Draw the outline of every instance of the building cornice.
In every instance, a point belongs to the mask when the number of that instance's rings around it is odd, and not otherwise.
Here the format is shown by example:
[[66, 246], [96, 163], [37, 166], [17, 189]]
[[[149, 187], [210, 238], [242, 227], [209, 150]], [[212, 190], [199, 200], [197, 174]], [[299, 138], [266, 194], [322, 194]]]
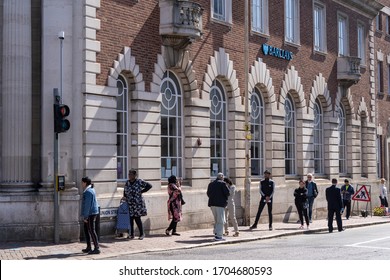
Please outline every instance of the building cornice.
[[372, 19], [377, 15], [379, 11], [384, 8], [384, 5], [383, 5], [377, 1], [367, 0], [335, 0], [333, 1], [348, 8], [356, 12], [368, 17]]

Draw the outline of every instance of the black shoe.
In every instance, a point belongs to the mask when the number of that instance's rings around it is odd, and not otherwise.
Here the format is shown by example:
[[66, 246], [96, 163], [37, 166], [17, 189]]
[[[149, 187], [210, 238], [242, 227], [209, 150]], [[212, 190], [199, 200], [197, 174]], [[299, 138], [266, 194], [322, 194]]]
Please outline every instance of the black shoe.
[[180, 234], [176, 232], [173, 232], [172, 235], [179, 236], [180, 236]]
[[86, 247], [88, 248], [82, 249], [83, 254], [84, 253], [89, 253], [92, 249], [90, 247]]
[[342, 230], [339, 229], [338, 231], [340, 232], [345, 231], [345, 228], [340, 229]]
[[334, 230], [329, 230], [329, 233], [332, 233], [333, 231]]
[[130, 239], [134, 239], [136, 237], [134, 235], [130, 235], [126, 238]]
[[271, 232], [273, 230], [272, 226], [270, 226], [269, 229]]
[[140, 235], [138, 239], [140, 240], [143, 240], [145, 236], [143, 233], [141, 236]]
[[253, 225], [249, 228], [250, 230], [257, 229], [257, 226]]
[[170, 231], [167, 229], [166, 229], [165, 233], [168, 237], [170, 235]]
[[88, 252], [88, 254], [100, 254], [100, 252], [99, 248], [95, 248], [94, 250]]

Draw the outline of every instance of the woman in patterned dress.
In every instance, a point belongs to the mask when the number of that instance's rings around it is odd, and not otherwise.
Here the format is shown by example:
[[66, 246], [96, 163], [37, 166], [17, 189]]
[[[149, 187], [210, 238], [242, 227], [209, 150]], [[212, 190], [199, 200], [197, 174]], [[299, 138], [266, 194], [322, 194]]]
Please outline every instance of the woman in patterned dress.
[[152, 185], [149, 183], [137, 178], [137, 171], [134, 169], [130, 169], [128, 174], [129, 178], [125, 185], [124, 190], [124, 198], [127, 202], [129, 206], [130, 224], [130, 232], [129, 239], [134, 239], [134, 220], [136, 223], [140, 234], [139, 239], [143, 240], [145, 236], [144, 234], [142, 220], [141, 222], [141, 217], [147, 215], [147, 211], [145, 201], [142, 195], [145, 191], [146, 192], [152, 188]]
[[167, 202], [168, 214], [168, 220], [172, 220], [169, 226], [165, 231], [166, 235], [170, 235], [170, 231], [172, 230], [172, 235], [176, 235], [179, 236], [180, 234], [176, 232], [177, 223], [182, 220], [182, 199], [181, 184], [182, 183], [177, 180], [176, 176], [173, 175], [168, 178], [168, 187], [167, 191], [168, 191], [169, 198]]

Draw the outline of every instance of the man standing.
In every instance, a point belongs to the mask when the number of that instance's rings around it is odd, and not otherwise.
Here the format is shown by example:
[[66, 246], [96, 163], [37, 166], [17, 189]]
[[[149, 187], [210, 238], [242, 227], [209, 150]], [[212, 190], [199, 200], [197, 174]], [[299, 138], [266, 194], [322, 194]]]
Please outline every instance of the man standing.
[[335, 179], [332, 179], [332, 185], [326, 189], [326, 199], [328, 203], [328, 227], [329, 233], [333, 233], [333, 219], [335, 213], [336, 215], [336, 220], [339, 232], [343, 231], [341, 216], [341, 215], [343, 211], [343, 206], [340, 189], [336, 187], [337, 183], [337, 179], [333, 178]]
[[268, 208], [269, 222], [269, 230], [272, 230], [272, 204], [275, 185], [274, 181], [270, 179], [271, 172], [269, 170], [265, 170], [264, 173], [264, 179], [260, 182], [260, 186], [259, 186], [261, 198], [260, 201], [257, 213], [254, 224], [248, 229], [252, 230], [257, 228], [257, 225], [264, 207], [265, 207], [266, 203]]
[[349, 180], [345, 178], [344, 182], [345, 184], [341, 187], [341, 191], [343, 202], [343, 204], [346, 209], [346, 219], [348, 220], [350, 216], [351, 206], [351, 200], [354, 193], [355, 193], [354, 190], [353, 186], [349, 184]]
[[314, 201], [318, 194], [318, 191], [316, 183], [313, 180], [313, 175], [310, 173], [307, 174], [307, 179], [305, 183], [306, 187], [308, 191], [307, 197], [309, 206], [308, 213], [310, 223], [312, 223], [312, 212]]
[[208, 201], [208, 205], [211, 209], [212, 213], [214, 217], [214, 232], [215, 236], [214, 241], [221, 241], [225, 240], [223, 237], [223, 232], [225, 220], [225, 208], [228, 204], [229, 190], [225, 182], [223, 181], [224, 177], [223, 173], [218, 173], [216, 181], [211, 182], [208, 186], [207, 195], [209, 199]]

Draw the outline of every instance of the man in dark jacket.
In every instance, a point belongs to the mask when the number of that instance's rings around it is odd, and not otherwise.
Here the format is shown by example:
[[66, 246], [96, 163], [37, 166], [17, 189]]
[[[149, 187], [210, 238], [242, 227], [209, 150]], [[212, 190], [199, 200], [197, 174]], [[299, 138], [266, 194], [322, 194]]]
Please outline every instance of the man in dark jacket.
[[264, 179], [260, 182], [260, 186], [259, 186], [261, 198], [260, 201], [257, 214], [255, 220], [254, 224], [250, 227], [250, 230], [256, 229], [261, 214], [266, 204], [267, 204], [268, 209], [269, 221], [269, 230], [272, 230], [272, 204], [275, 185], [274, 181], [270, 179], [271, 172], [269, 170], [265, 170], [264, 173]]
[[208, 205], [211, 209], [215, 222], [214, 227], [215, 241], [220, 241], [224, 240], [223, 236], [223, 232], [225, 220], [225, 208], [228, 202], [229, 190], [225, 182], [223, 181], [224, 177], [223, 173], [218, 173], [216, 181], [211, 182], [208, 186], [207, 195], [209, 199], [208, 201]]
[[341, 191], [343, 202], [343, 204], [346, 209], [346, 219], [348, 220], [350, 216], [351, 206], [351, 202], [352, 196], [355, 194], [353, 186], [349, 184], [349, 180], [345, 178], [344, 182], [345, 184], [341, 187]]
[[342, 200], [341, 193], [340, 189], [336, 187], [337, 183], [337, 179], [332, 179], [332, 186], [328, 187], [326, 190], [326, 198], [328, 206], [328, 227], [329, 233], [333, 232], [333, 218], [335, 213], [336, 215], [336, 220], [338, 228], [338, 231], [343, 231], [341, 215], [343, 211], [343, 205]]

